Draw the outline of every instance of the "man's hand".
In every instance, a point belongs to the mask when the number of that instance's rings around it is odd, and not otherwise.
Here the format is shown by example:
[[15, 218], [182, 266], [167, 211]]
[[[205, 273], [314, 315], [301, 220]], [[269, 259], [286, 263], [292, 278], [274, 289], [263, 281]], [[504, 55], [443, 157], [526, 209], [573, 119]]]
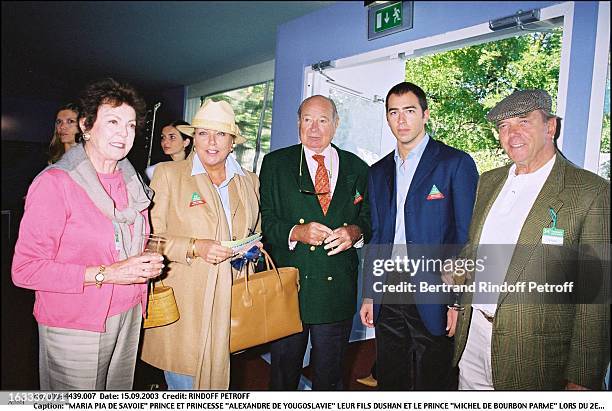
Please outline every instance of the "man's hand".
[[325, 239], [332, 234], [332, 230], [328, 227], [322, 224], [316, 222], [312, 222], [307, 224], [296, 225], [291, 234], [290, 241], [298, 241], [305, 244], [318, 246], [322, 244]]
[[447, 325], [446, 329], [447, 333], [446, 335], [449, 337], [453, 337], [455, 333], [456, 329], [457, 322], [458, 316], [458, 310], [451, 309], [449, 308], [447, 312]]
[[470, 280], [471, 278], [470, 272], [463, 268], [466, 266], [465, 259], [461, 258], [455, 258], [450, 265], [445, 264], [442, 268], [441, 273], [441, 278], [444, 284], [451, 285], [461, 285], [465, 284], [466, 280]]
[[567, 382], [565, 388], [565, 390], [589, 390], [589, 388], [576, 384], [571, 382]]
[[441, 278], [443, 283], [447, 285], [454, 285], [454, 281], [453, 276], [454, 270], [450, 269], [445, 266], [443, 266], [441, 272]]
[[328, 254], [329, 256], [337, 254], [352, 247], [355, 242], [361, 237], [361, 230], [359, 226], [355, 225], [349, 225], [335, 229], [325, 240], [325, 245], [324, 249], [331, 250]]
[[369, 328], [373, 328], [374, 326], [373, 317], [374, 313], [373, 308], [373, 301], [366, 297], [363, 301], [360, 311], [360, 318], [363, 325]]

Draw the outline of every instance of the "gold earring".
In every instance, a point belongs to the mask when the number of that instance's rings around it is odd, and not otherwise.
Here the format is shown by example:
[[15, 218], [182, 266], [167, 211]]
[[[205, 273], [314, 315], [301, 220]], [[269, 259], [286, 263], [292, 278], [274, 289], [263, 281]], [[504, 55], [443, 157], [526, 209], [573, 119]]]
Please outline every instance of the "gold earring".
[[82, 137], [84, 141], [89, 141], [91, 137], [90, 133], [85, 133], [87, 132], [83, 133]]

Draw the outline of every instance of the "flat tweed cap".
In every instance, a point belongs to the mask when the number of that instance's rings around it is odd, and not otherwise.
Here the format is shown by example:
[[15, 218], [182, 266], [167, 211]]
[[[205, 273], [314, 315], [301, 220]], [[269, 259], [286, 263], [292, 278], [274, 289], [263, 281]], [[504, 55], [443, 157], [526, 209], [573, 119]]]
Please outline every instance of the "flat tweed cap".
[[490, 110], [486, 117], [490, 121], [495, 123], [508, 118], [521, 116], [532, 111], [540, 109], [550, 114], [552, 107], [552, 98], [546, 91], [537, 89], [527, 90], [516, 91], [499, 102], [494, 108]]

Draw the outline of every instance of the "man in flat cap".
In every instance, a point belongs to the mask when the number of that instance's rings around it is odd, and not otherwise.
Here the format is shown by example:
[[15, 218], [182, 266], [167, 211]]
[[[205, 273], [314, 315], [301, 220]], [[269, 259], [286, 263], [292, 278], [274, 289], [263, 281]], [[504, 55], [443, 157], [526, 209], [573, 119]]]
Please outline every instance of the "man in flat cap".
[[[496, 124], [501, 144], [513, 163], [487, 172], [480, 177], [466, 255], [475, 259], [496, 253], [505, 255], [491, 271], [476, 272], [472, 281], [494, 278], [497, 271], [499, 283], [508, 287], [497, 291], [464, 294], [465, 310], [460, 313], [457, 328], [454, 362], [460, 367], [459, 388], [469, 390], [524, 390], [601, 389], [610, 356], [610, 310], [609, 301], [610, 185], [606, 180], [569, 162], [556, 148], [554, 140], [558, 119], [551, 111], [551, 96], [543, 90], [524, 90], [515, 92], [498, 103], [487, 115], [487, 119]], [[575, 289], [545, 293], [538, 289], [521, 291], [521, 284], [556, 284], [571, 281]], [[584, 255], [586, 249], [589, 254], [589, 261]]]

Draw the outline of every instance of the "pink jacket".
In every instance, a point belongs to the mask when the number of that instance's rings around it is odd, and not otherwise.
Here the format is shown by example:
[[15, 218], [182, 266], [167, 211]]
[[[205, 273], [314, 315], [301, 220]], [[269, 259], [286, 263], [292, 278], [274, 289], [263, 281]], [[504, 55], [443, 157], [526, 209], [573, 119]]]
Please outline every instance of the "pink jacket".
[[[111, 311], [111, 299], [115, 298], [112, 309], [117, 310], [119, 305], [133, 304], [134, 298], [140, 299], [144, 314], [147, 295], [146, 284], [126, 285], [103, 284], [101, 288], [94, 286], [84, 286], [85, 267], [99, 264], [110, 265], [117, 261], [119, 252], [115, 249], [113, 224], [96, 206], [82, 189], [63, 170], [53, 169], [40, 174], [29, 187], [12, 265], [12, 278], [15, 285], [37, 291], [33, 315], [39, 323], [47, 326], [104, 332], [107, 317]], [[120, 182], [109, 188], [102, 181], [118, 208], [123, 208], [119, 203], [127, 203], [125, 187], [122, 178]], [[148, 224], [147, 209], [143, 213]]]

